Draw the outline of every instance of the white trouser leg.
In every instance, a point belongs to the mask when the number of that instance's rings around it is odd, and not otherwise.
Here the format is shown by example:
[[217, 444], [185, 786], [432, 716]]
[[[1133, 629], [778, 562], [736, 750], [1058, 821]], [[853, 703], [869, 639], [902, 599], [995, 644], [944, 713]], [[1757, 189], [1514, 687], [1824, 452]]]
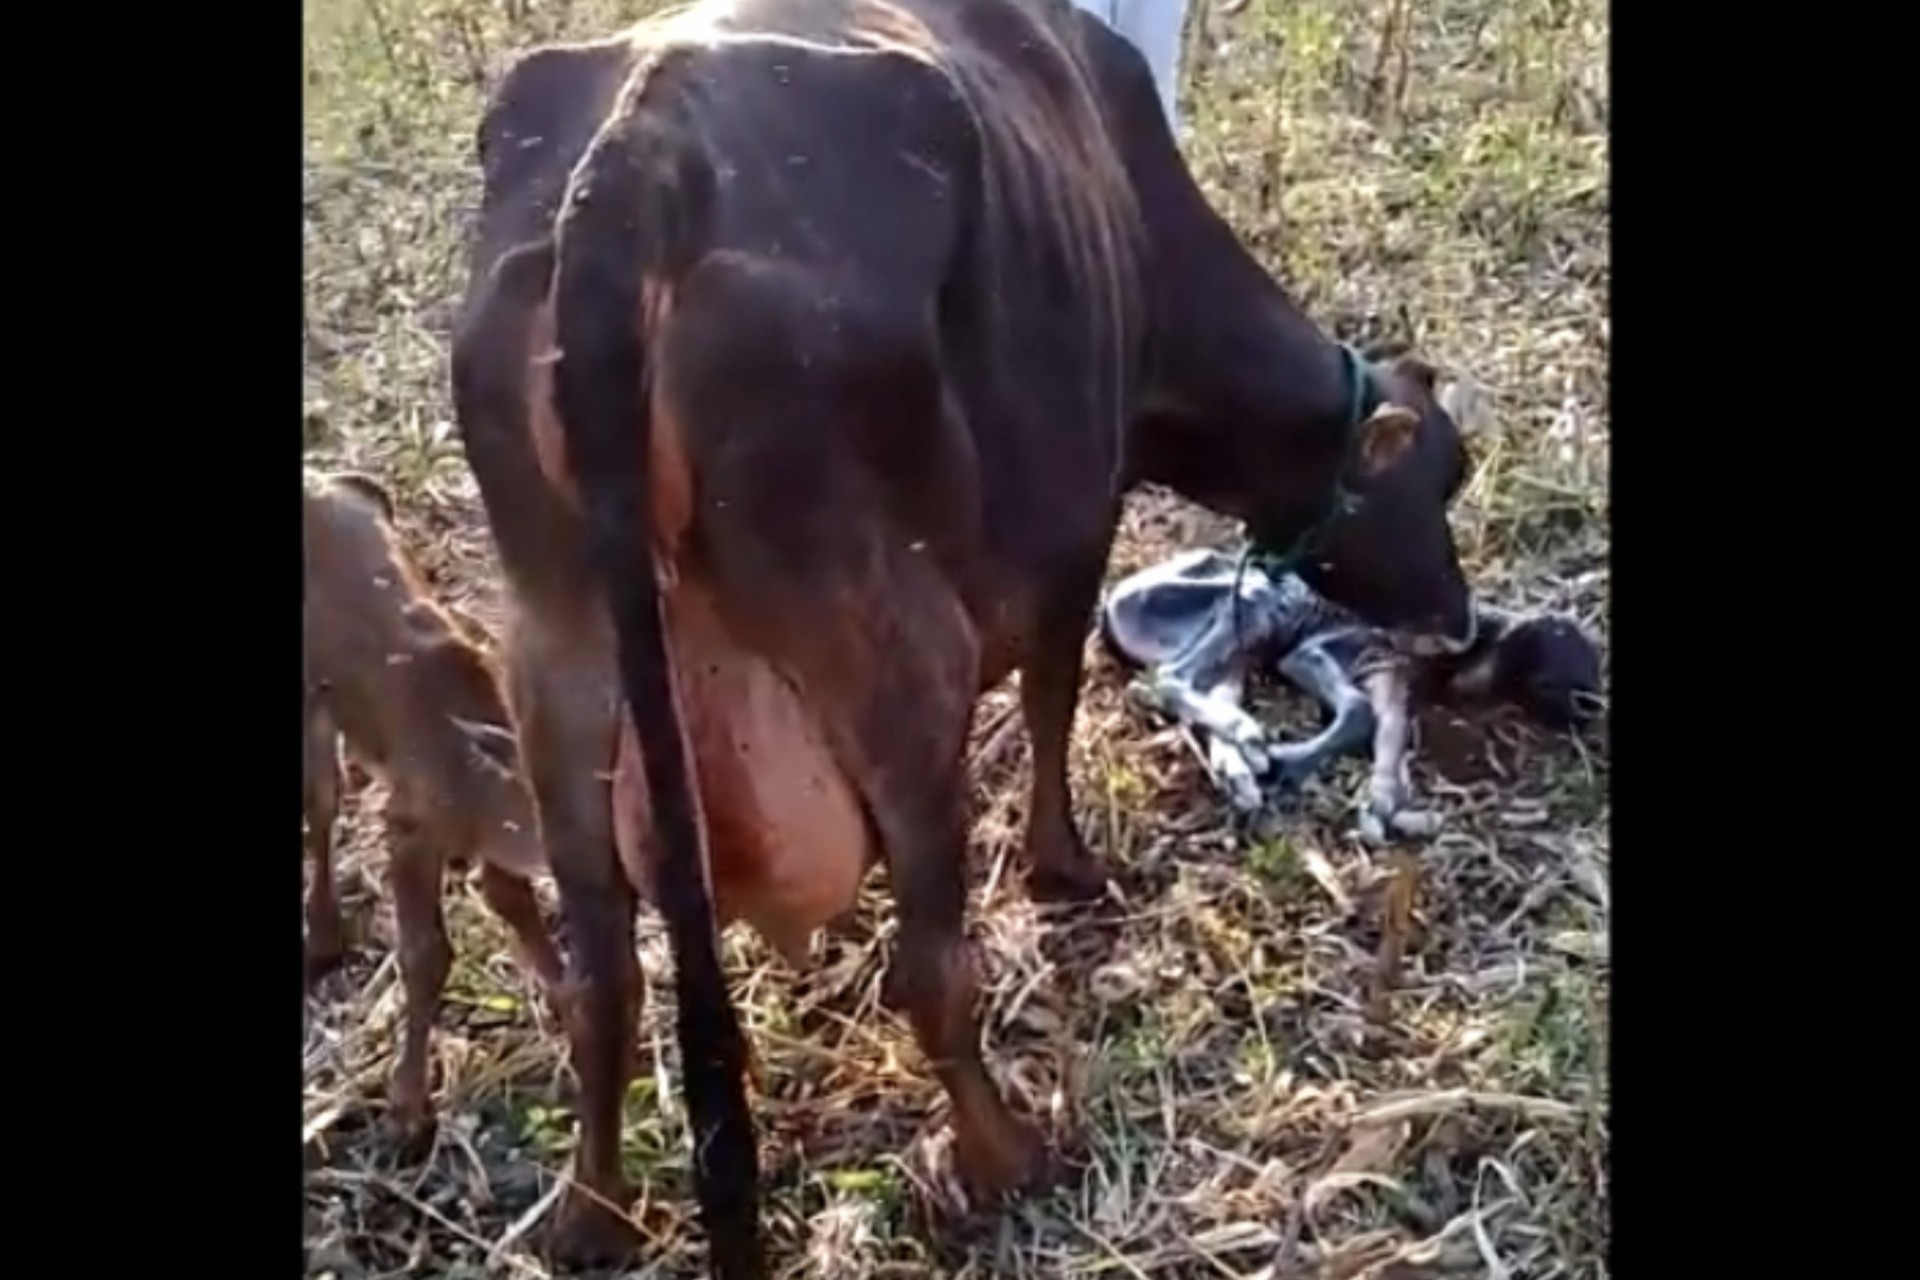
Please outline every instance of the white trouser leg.
[[1111, 0], [1112, 25], [1141, 51], [1151, 71], [1170, 125], [1177, 134], [1179, 121], [1177, 101], [1183, 28], [1188, 0]]
[[1178, 133], [1177, 93], [1180, 68], [1181, 37], [1188, 0], [1071, 0], [1077, 7], [1098, 18], [1136, 46], [1147, 61], [1171, 129]]
[[1070, 0], [1074, 5], [1098, 18], [1111, 27], [1116, 25], [1115, 10], [1117, 0]]

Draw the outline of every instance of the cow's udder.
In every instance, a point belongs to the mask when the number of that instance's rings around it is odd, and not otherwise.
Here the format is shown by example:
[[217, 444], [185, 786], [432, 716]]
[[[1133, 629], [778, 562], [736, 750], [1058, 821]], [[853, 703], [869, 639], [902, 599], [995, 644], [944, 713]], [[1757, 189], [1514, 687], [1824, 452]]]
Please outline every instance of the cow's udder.
[[[866, 823], [854, 791], [826, 744], [815, 718], [797, 692], [763, 659], [734, 641], [701, 586], [685, 581], [673, 593], [669, 630], [684, 729], [695, 763], [716, 917], [720, 926], [744, 918], [797, 968], [804, 963], [812, 933], [852, 907], [872, 854]], [[614, 827], [623, 863], [638, 893], [651, 897], [653, 857], [646, 783], [631, 722], [623, 713], [613, 781]]]

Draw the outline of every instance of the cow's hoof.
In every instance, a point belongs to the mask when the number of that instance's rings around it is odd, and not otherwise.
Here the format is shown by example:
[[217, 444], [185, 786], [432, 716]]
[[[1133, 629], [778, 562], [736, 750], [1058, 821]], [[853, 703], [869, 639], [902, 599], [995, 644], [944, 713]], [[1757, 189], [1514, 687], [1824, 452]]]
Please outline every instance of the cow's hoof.
[[1028, 891], [1032, 901], [1044, 903], [1085, 903], [1105, 898], [1110, 877], [1099, 862], [1089, 856], [1079, 861], [1056, 864], [1036, 863], [1028, 873]]
[[416, 1103], [390, 1103], [386, 1126], [388, 1139], [398, 1160], [405, 1164], [415, 1164], [425, 1160], [432, 1150], [437, 1131], [437, 1119], [430, 1105], [423, 1101]]
[[879, 993], [880, 1006], [891, 1014], [906, 1015], [908, 1006], [904, 976], [894, 957], [890, 956], [886, 960]]
[[305, 957], [305, 986], [308, 993], [312, 993], [325, 978], [340, 969], [344, 963], [346, 953], [343, 947], [324, 947], [320, 948], [309, 948]]
[[956, 1131], [955, 1164], [971, 1196], [990, 1204], [1043, 1188], [1054, 1178], [1053, 1156], [1044, 1140], [1025, 1124], [1010, 1117], [990, 1134], [973, 1133], [961, 1126]]
[[566, 1192], [546, 1237], [546, 1252], [557, 1267], [570, 1271], [617, 1267], [634, 1259], [639, 1252], [642, 1238], [637, 1228], [625, 1212], [579, 1189]]

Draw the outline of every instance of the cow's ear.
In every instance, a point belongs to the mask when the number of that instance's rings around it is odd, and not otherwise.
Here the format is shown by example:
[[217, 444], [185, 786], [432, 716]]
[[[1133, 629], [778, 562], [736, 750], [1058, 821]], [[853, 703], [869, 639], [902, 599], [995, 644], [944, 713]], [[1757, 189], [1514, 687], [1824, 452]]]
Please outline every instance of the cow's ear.
[[1384, 402], [1360, 427], [1359, 456], [1362, 474], [1369, 477], [1376, 476], [1392, 465], [1406, 450], [1413, 441], [1421, 419], [1415, 411], [1399, 405]]

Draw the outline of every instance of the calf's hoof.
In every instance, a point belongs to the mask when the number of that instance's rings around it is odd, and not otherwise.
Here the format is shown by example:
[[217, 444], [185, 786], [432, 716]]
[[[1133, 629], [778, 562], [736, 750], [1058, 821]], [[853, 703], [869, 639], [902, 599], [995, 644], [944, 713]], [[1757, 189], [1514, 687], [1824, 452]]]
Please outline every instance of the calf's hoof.
[[1358, 828], [1363, 839], [1370, 844], [1383, 845], [1397, 841], [1426, 841], [1435, 838], [1443, 828], [1438, 814], [1429, 811], [1401, 808], [1383, 811], [1377, 807], [1371, 807], [1362, 811], [1359, 817]]
[[641, 1234], [626, 1213], [578, 1188], [569, 1190], [561, 1201], [545, 1241], [550, 1260], [560, 1268], [568, 1271], [616, 1267], [634, 1259], [640, 1250]]
[[1410, 809], [1403, 809], [1396, 812], [1389, 821], [1392, 829], [1405, 838], [1416, 840], [1429, 840], [1439, 835], [1442, 828], [1442, 822], [1439, 814], [1430, 811]]
[[1389, 843], [1388, 820], [1372, 808], [1362, 810], [1358, 817], [1357, 828], [1363, 840], [1369, 844], [1380, 845]]
[[552, 1026], [561, 1030], [563, 1034], [571, 1034], [578, 1007], [579, 992], [577, 987], [568, 983], [563, 979], [560, 983], [540, 984], [535, 997], [540, 1011]]
[[987, 1204], [1039, 1190], [1050, 1182], [1055, 1174], [1052, 1154], [1044, 1140], [1024, 1122], [1008, 1118], [992, 1132], [975, 1132], [964, 1126], [956, 1126], [955, 1158], [958, 1170], [971, 1196]]

